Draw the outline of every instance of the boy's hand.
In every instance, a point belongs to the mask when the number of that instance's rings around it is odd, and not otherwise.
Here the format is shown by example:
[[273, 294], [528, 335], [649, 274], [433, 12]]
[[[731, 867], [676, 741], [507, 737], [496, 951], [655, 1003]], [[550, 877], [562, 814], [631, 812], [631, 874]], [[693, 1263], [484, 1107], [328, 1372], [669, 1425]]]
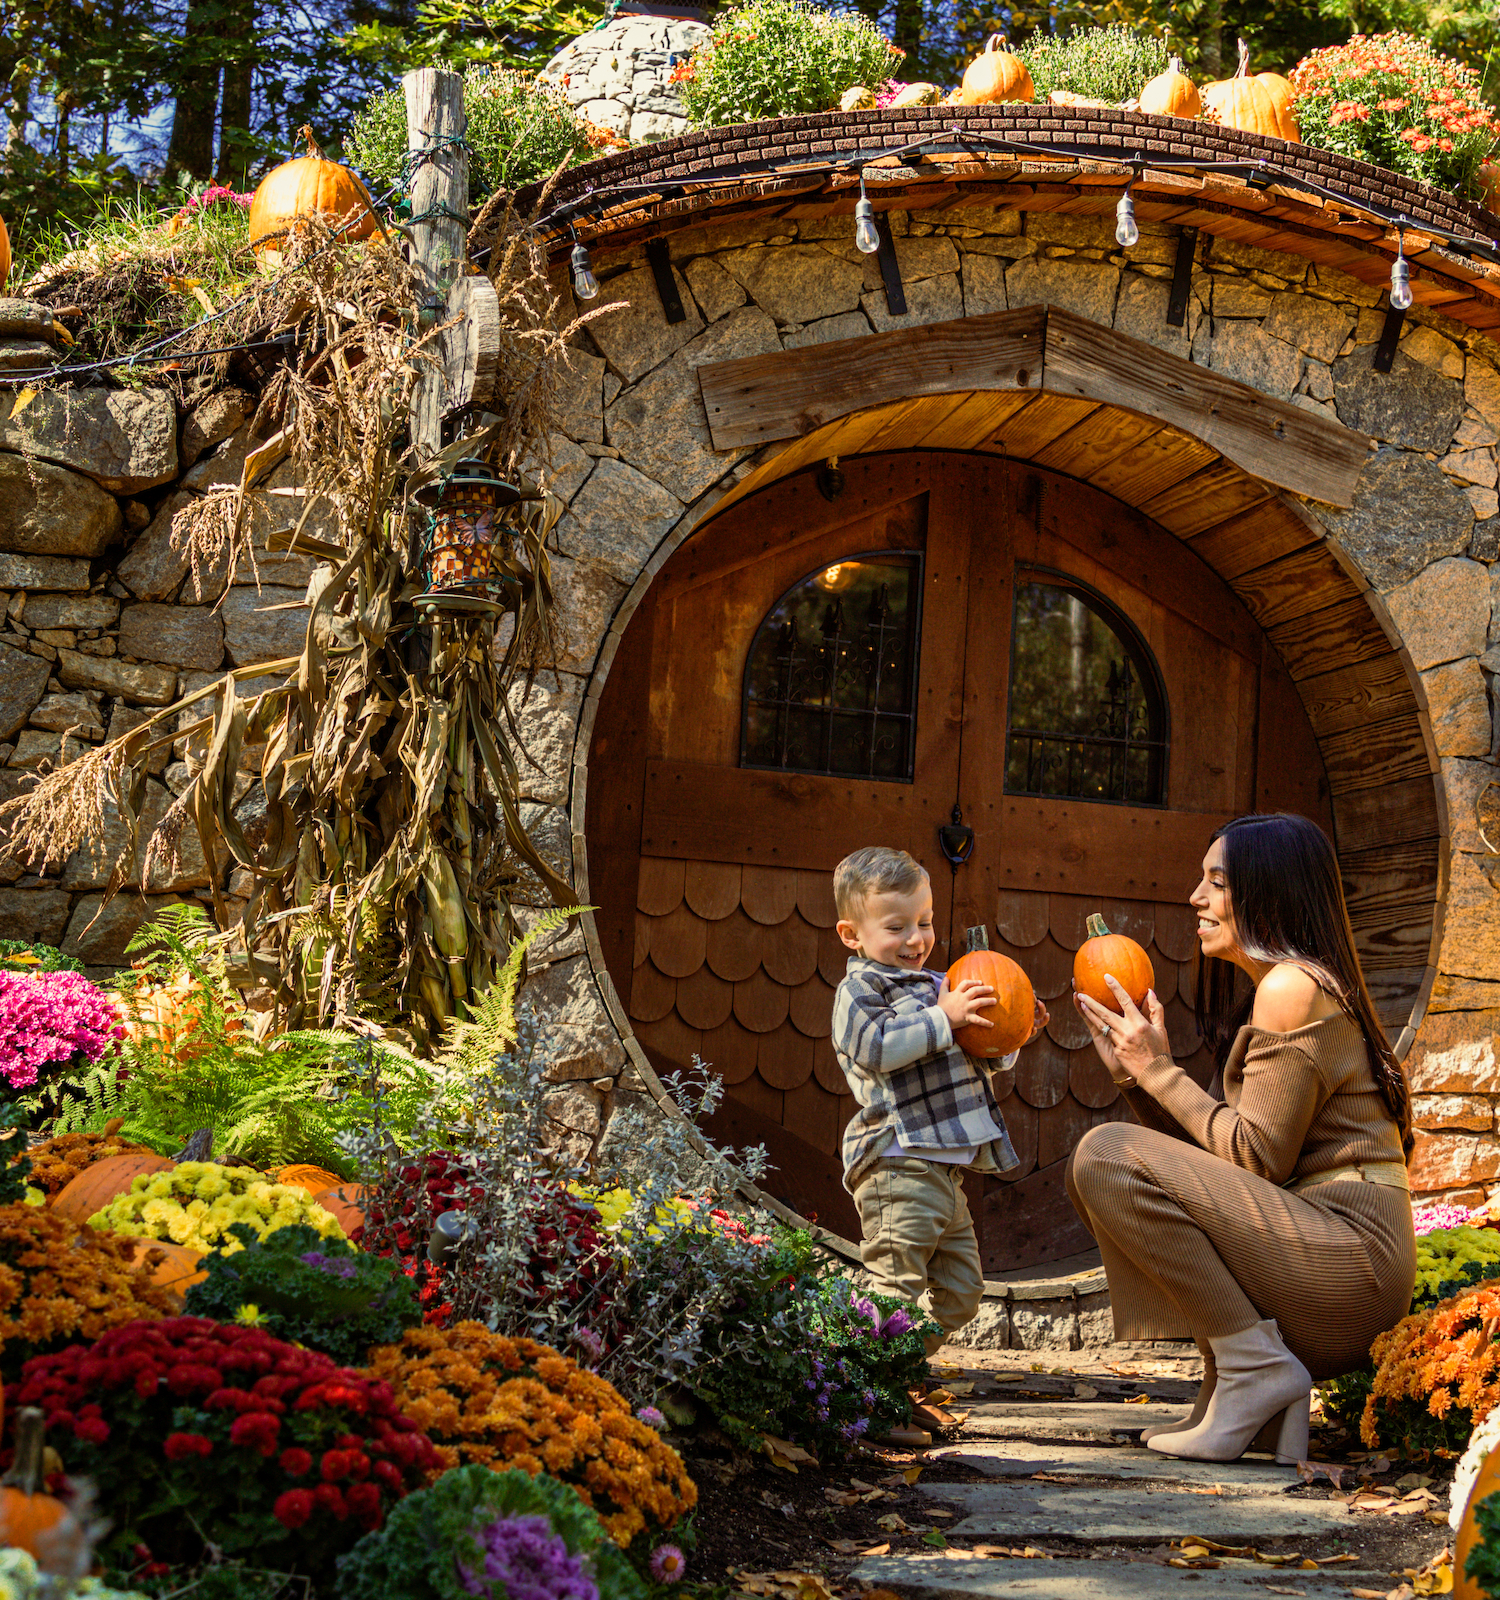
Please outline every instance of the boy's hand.
[[1026, 1042], [1028, 1044], [1037, 1038], [1049, 1023], [1050, 1019], [1050, 1014], [1040, 998], [1034, 998], [1033, 1028]]
[[995, 990], [977, 979], [962, 979], [956, 989], [951, 988], [945, 975], [939, 990], [937, 1004], [947, 1017], [955, 1030], [965, 1026], [974, 1025], [989, 1028], [994, 1024], [980, 1013], [993, 1002]]

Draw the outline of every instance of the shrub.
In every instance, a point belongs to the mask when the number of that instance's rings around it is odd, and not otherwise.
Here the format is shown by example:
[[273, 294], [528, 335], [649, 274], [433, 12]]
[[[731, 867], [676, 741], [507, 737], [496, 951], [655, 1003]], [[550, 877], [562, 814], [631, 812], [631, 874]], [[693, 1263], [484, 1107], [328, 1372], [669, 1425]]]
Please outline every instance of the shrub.
[[471, 1321], [445, 1329], [423, 1328], [408, 1332], [400, 1343], [374, 1351], [367, 1374], [390, 1385], [398, 1403], [431, 1438], [445, 1467], [467, 1464], [496, 1468], [516, 1467], [532, 1476], [545, 1471], [569, 1485], [597, 1514], [611, 1537], [624, 1549], [640, 1534], [665, 1532], [696, 1504], [697, 1492], [679, 1457], [652, 1429], [634, 1417], [625, 1398], [607, 1382], [557, 1352], [528, 1339], [509, 1339]]
[[36, 1561], [27, 1551], [13, 1547], [0, 1548], [0, 1600], [147, 1600], [137, 1591], [125, 1591], [111, 1587], [98, 1577], [86, 1576], [73, 1583], [60, 1582], [39, 1570]]
[[[466, 70], [463, 96], [471, 158], [471, 190], [481, 196], [501, 187], [513, 189], [549, 175], [566, 160], [586, 160], [592, 152], [589, 130], [560, 89], [523, 72], [477, 65]], [[375, 193], [401, 182], [406, 169], [408, 131], [404, 95], [399, 88], [374, 94], [354, 116], [348, 158], [362, 173]]]
[[30, 974], [0, 970], [0, 1076], [12, 1091], [51, 1088], [65, 1067], [95, 1063], [112, 1050], [123, 1034], [120, 1019], [108, 996], [88, 979], [72, 971], [40, 971]]
[[90, 1134], [74, 1133], [55, 1136], [29, 1148], [26, 1152], [31, 1164], [31, 1181], [49, 1198], [61, 1192], [73, 1178], [96, 1162], [120, 1155], [153, 1153], [148, 1147], [121, 1137], [117, 1125], [108, 1127], [103, 1132]]
[[168, 1294], [152, 1284], [149, 1272], [134, 1265], [129, 1242], [82, 1227], [46, 1209], [23, 1204], [0, 1205], [0, 1374], [9, 1382], [29, 1358], [73, 1340], [94, 1340], [121, 1324], [167, 1315], [173, 1308]]
[[26, 973], [68, 971], [81, 974], [85, 971], [83, 963], [53, 947], [37, 942], [0, 939], [0, 969]]
[[382, 1521], [390, 1505], [421, 1483], [437, 1464], [431, 1443], [397, 1408], [388, 1390], [321, 1354], [284, 1343], [257, 1329], [225, 1326], [190, 1316], [118, 1327], [97, 1340], [27, 1363], [14, 1404], [40, 1406], [71, 1472], [92, 1479], [115, 1524], [104, 1550], [118, 1568], [137, 1543], [146, 1542], [157, 1560], [176, 1565], [199, 1560], [208, 1541], [232, 1557], [252, 1557], [315, 1576], [330, 1576], [334, 1559]]
[[391, 1261], [366, 1254], [301, 1224], [282, 1225], [259, 1240], [246, 1224], [234, 1224], [230, 1231], [244, 1247], [232, 1254], [217, 1252], [207, 1258], [208, 1278], [190, 1287], [184, 1307], [186, 1314], [258, 1326], [275, 1337], [316, 1349], [338, 1362], [354, 1366], [364, 1364], [373, 1346], [391, 1343], [421, 1319], [415, 1289], [409, 1278]]
[[1478, 170], [1500, 136], [1500, 124], [1484, 101], [1478, 72], [1445, 56], [1410, 34], [1390, 33], [1368, 37], [1358, 34], [1345, 44], [1314, 51], [1292, 72], [1295, 114], [1304, 143], [1363, 160], [1461, 195], [1479, 198]]
[[275, 1184], [255, 1169], [226, 1167], [214, 1162], [181, 1162], [171, 1168], [134, 1177], [130, 1190], [88, 1220], [91, 1227], [130, 1237], [160, 1239], [206, 1252], [221, 1249], [229, 1255], [243, 1248], [242, 1238], [230, 1231], [236, 1224], [245, 1224], [258, 1238], [287, 1225], [303, 1224], [324, 1239], [343, 1240], [343, 1233], [335, 1219], [298, 1186]]
[[429, 1488], [417, 1491], [396, 1507], [381, 1530], [366, 1536], [339, 1564], [340, 1594], [347, 1600], [467, 1600], [468, 1596], [546, 1595], [549, 1600], [645, 1600], [644, 1586], [591, 1512], [570, 1489], [545, 1472], [532, 1477], [520, 1471], [494, 1472], [475, 1465], [448, 1471]]
[[1165, 39], [1138, 32], [1123, 23], [1105, 27], [1077, 29], [1060, 38], [1039, 32], [1017, 51], [1029, 70], [1037, 102], [1045, 102], [1052, 91], [1063, 91], [1116, 104], [1138, 97], [1146, 83], [1166, 70], [1171, 53]]
[[905, 53], [883, 38], [875, 24], [855, 11], [836, 14], [801, 0], [751, 0], [719, 14], [712, 39], [699, 47], [674, 73], [688, 117], [700, 128], [837, 108], [844, 91], [859, 84], [878, 91]]
[[1371, 1347], [1376, 1373], [1361, 1422], [1361, 1436], [1371, 1449], [1387, 1443], [1409, 1454], [1426, 1449], [1462, 1450], [1471, 1433], [1500, 1399], [1500, 1345], [1491, 1345], [1490, 1329], [1500, 1320], [1500, 1281], [1489, 1281], [1403, 1319], [1396, 1328], [1380, 1335]]

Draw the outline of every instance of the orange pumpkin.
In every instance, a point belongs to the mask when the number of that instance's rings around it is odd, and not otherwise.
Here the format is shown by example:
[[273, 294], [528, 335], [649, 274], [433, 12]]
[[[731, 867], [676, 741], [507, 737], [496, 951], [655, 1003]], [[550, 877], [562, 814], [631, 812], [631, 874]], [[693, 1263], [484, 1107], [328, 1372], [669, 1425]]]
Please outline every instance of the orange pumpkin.
[[1249, 74], [1249, 45], [1243, 38], [1239, 42], [1239, 62], [1235, 76], [1208, 85], [1203, 91], [1202, 100], [1222, 125], [1294, 142], [1300, 142], [1300, 133], [1293, 111], [1293, 88], [1286, 78], [1274, 72]]
[[41, 1545], [69, 1515], [62, 1501], [44, 1491], [44, 1461], [45, 1433], [43, 1412], [37, 1407], [23, 1407], [16, 1416], [14, 1464], [0, 1481], [0, 1541], [7, 1547], [24, 1549], [34, 1557], [41, 1557]]
[[1475, 1547], [1483, 1543], [1483, 1535], [1476, 1522], [1475, 1513], [1480, 1502], [1500, 1490], [1500, 1449], [1491, 1452], [1482, 1464], [1470, 1491], [1454, 1546], [1453, 1569], [1454, 1584], [1452, 1593], [1455, 1600], [1484, 1600], [1483, 1592], [1475, 1581], [1466, 1577], [1464, 1570], [1469, 1556]]
[[8, 232], [2, 217], [0, 219], [0, 286], [2, 286], [8, 276], [12, 261], [12, 255]]
[[346, 1180], [328, 1170], [309, 1165], [301, 1164], [283, 1167], [272, 1174], [273, 1182], [303, 1188], [308, 1194], [315, 1197], [327, 1190], [339, 1188]]
[[81, 1224], [107, 1206], [113, 1199], [129, 1190], [135, 1177], [173, 1167], [176, 1163], [172, 1159], [151, 1153], [116, 1156], [94, 1163], [71, 1180], [52, 1200], [50, 1207], [61, 1215]]
[[1202, 100], [1196, 85], [1184, 72], [1181, 58], [1171, 57], [1167, 70], [1148, 82], [1142, 90], [1139, 99], [1139, 110], [1150, 114], [1172, 116], [1190, 119], [1200, 117], [1202, 110]]
[[1033, 101], [1035, 93], [1033, 81], [1024, 62], [1010, 50], [1002, 34], [997, 33], [990, 36], [984, 49], [967, 68], [960, 91], [959, 103], [967, 105]]
[[362, 1186], [354, 1184], [344, 1184], [339, 1187], [321, 1192], [315, 1198], [316, 1205], [332, 1215], [343, 1231], [346, 1237], [350, 1237], [365, 1224], [364, 1205], [368, 1196], [367, 1190]]
[[1500, 214], [1500, 164], [1488, 160], [1480, 164], [1476, 178], [1480, 189], [1479, 203], [1493, 214]]
[[1076, 953], [1074, 963], [1075, 990], [1118, 1014], [1123, 1010], [1105, 980], [1106, 975], [1113, 976], [1124, 988], [1137, 1007], [1142, 1006], [1148, 991], [1154, 987], [1154, 971], [1146, 951], [1132, 938], [1110, 933], [1101, 916], [1093, 913], [1087, 920], [1088, 938]]
[[153, 1283], [176, 1296], [180, 1302], [192, 1285], [208, 1278], [207, 1270], [202, 1268], [203, 1252], [170, 1242], [150, 1239], [131, 1240], [133, 1264], [148, 1266]]
[[[134, 1042], [152, 1045], [184, 1062], [192, 1060], [208, 1052], [216, 1041], [210, 1037], [197, 1035], [203, 1020], [202, 999], [192, 976], [184, 974], [167, 984], [136, 990], [131, 1005], [118, 1004], [126, 1035]], [[245, 1032], [248, 1027], [243, 1017], [231, 1014], [225, 1020], [224, 1034], [229, 1040]]]
[[351, 170], [325, 157], [315, 142], [310, 129], [305, 126], [298, 131], [308, 144], [308, 154], [286, 161], [271, 171], [256, 190], [249, 214], [249, 240], [255, 251], [280, 247], [302, 219], [318, 214], [339, 230], [339, 236], [346, 244], [377, 232], [379, 224], [366, 189]]
[[1005, 955], [988, 949], [987, 931], [982, 927], [968, 930], [969, 950], [947, 970], [950, 988], [967, 979], [977, 979], [995, 990], [995, 1000], [979, 1013], [993, 1025], [987, 1029], [972, 1024], [955, 1031], [955, 1042], [968, 1054], [985, 1060], [1003, 1056], [1022, 1047], [1031, 1035], [1034, 1019], [1035, 998], [1031, 982], [1018, 964]]

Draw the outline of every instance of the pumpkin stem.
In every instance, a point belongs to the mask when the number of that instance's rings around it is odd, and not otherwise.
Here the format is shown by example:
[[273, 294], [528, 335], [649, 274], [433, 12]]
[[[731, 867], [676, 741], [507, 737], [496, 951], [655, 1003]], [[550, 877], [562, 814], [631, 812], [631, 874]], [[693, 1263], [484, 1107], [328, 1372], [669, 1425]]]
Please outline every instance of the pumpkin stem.
[[1250, 55], [1250, 48], [1247, 40], [1240, 36], [1238, 40], [1238, 65], [1235, 76], [1239, 78], [1247, 78]]
[[45, 1436], [44, 1412], [38, 1407], [21, 1407], [17, 1413], [15, 1431], [15, 1451], [13, 1465], [0, 1481], [0, 1487], [12, 1487], [20, 1489], [25, 1495], [36, 1495], [44, 1489], [43, 1456]]
[[966, 929], [966, 953], [972, 953], [978, 951], [986, 951], [990, 948], [989, 944], [987, 928], [984, 924]]
[[1109, 931], [1101, 914], [1090, 914], [1086, 920], [1086, 928], [1090, 938], [1101, 938], [1110, 936]]
[[1005, 33], [997, 32], [989, 36], [985, 48], [986, 52], [996, 52], [1009, 53], [1009, 45]]
[[297, 136], [306, 140], [308, 156], [319, 159], [325, 159], [323, 151], [316, 141], [310, 125], [303, 124], [297, 131]]
[[1175, 56], [1170, 57], [1167, 72], [1173, 74], [1184, 75], [1184, 66], [1182, 58]]
[[125, 1118], [119, 1117], [108, 1120], [102, 1130], [105, 1137], [112, 1137], [119, 1133], [124, 1124]]

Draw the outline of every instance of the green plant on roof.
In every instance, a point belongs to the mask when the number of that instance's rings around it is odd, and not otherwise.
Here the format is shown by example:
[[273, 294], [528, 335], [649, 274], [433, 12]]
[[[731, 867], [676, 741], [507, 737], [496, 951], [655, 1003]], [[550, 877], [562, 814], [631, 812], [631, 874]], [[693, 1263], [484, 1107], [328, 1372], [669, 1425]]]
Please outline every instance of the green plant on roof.
[[755, 0], [720, 14], [712, 40], [699, 47], [674, 75], [687, 114], [696, 126], [705, 128], [778, 116], [836, 110], [843, 92], [859, 84], [877, 91], [892, 75], [904, 53], [884, 39], [875, 24], [857, 13], [836, 15], [800, 0]]
[[1062, 91], [1115, 104], [1137, 98], [1146, 83], [1166, 70], [1171, 53], [1167, 41], [1120, 24], [1075, 30], [1064, 36], [1036, 35], [1018, 50], [1031, 75], [1037, 102], [1045, 102], [1053, 91]]

